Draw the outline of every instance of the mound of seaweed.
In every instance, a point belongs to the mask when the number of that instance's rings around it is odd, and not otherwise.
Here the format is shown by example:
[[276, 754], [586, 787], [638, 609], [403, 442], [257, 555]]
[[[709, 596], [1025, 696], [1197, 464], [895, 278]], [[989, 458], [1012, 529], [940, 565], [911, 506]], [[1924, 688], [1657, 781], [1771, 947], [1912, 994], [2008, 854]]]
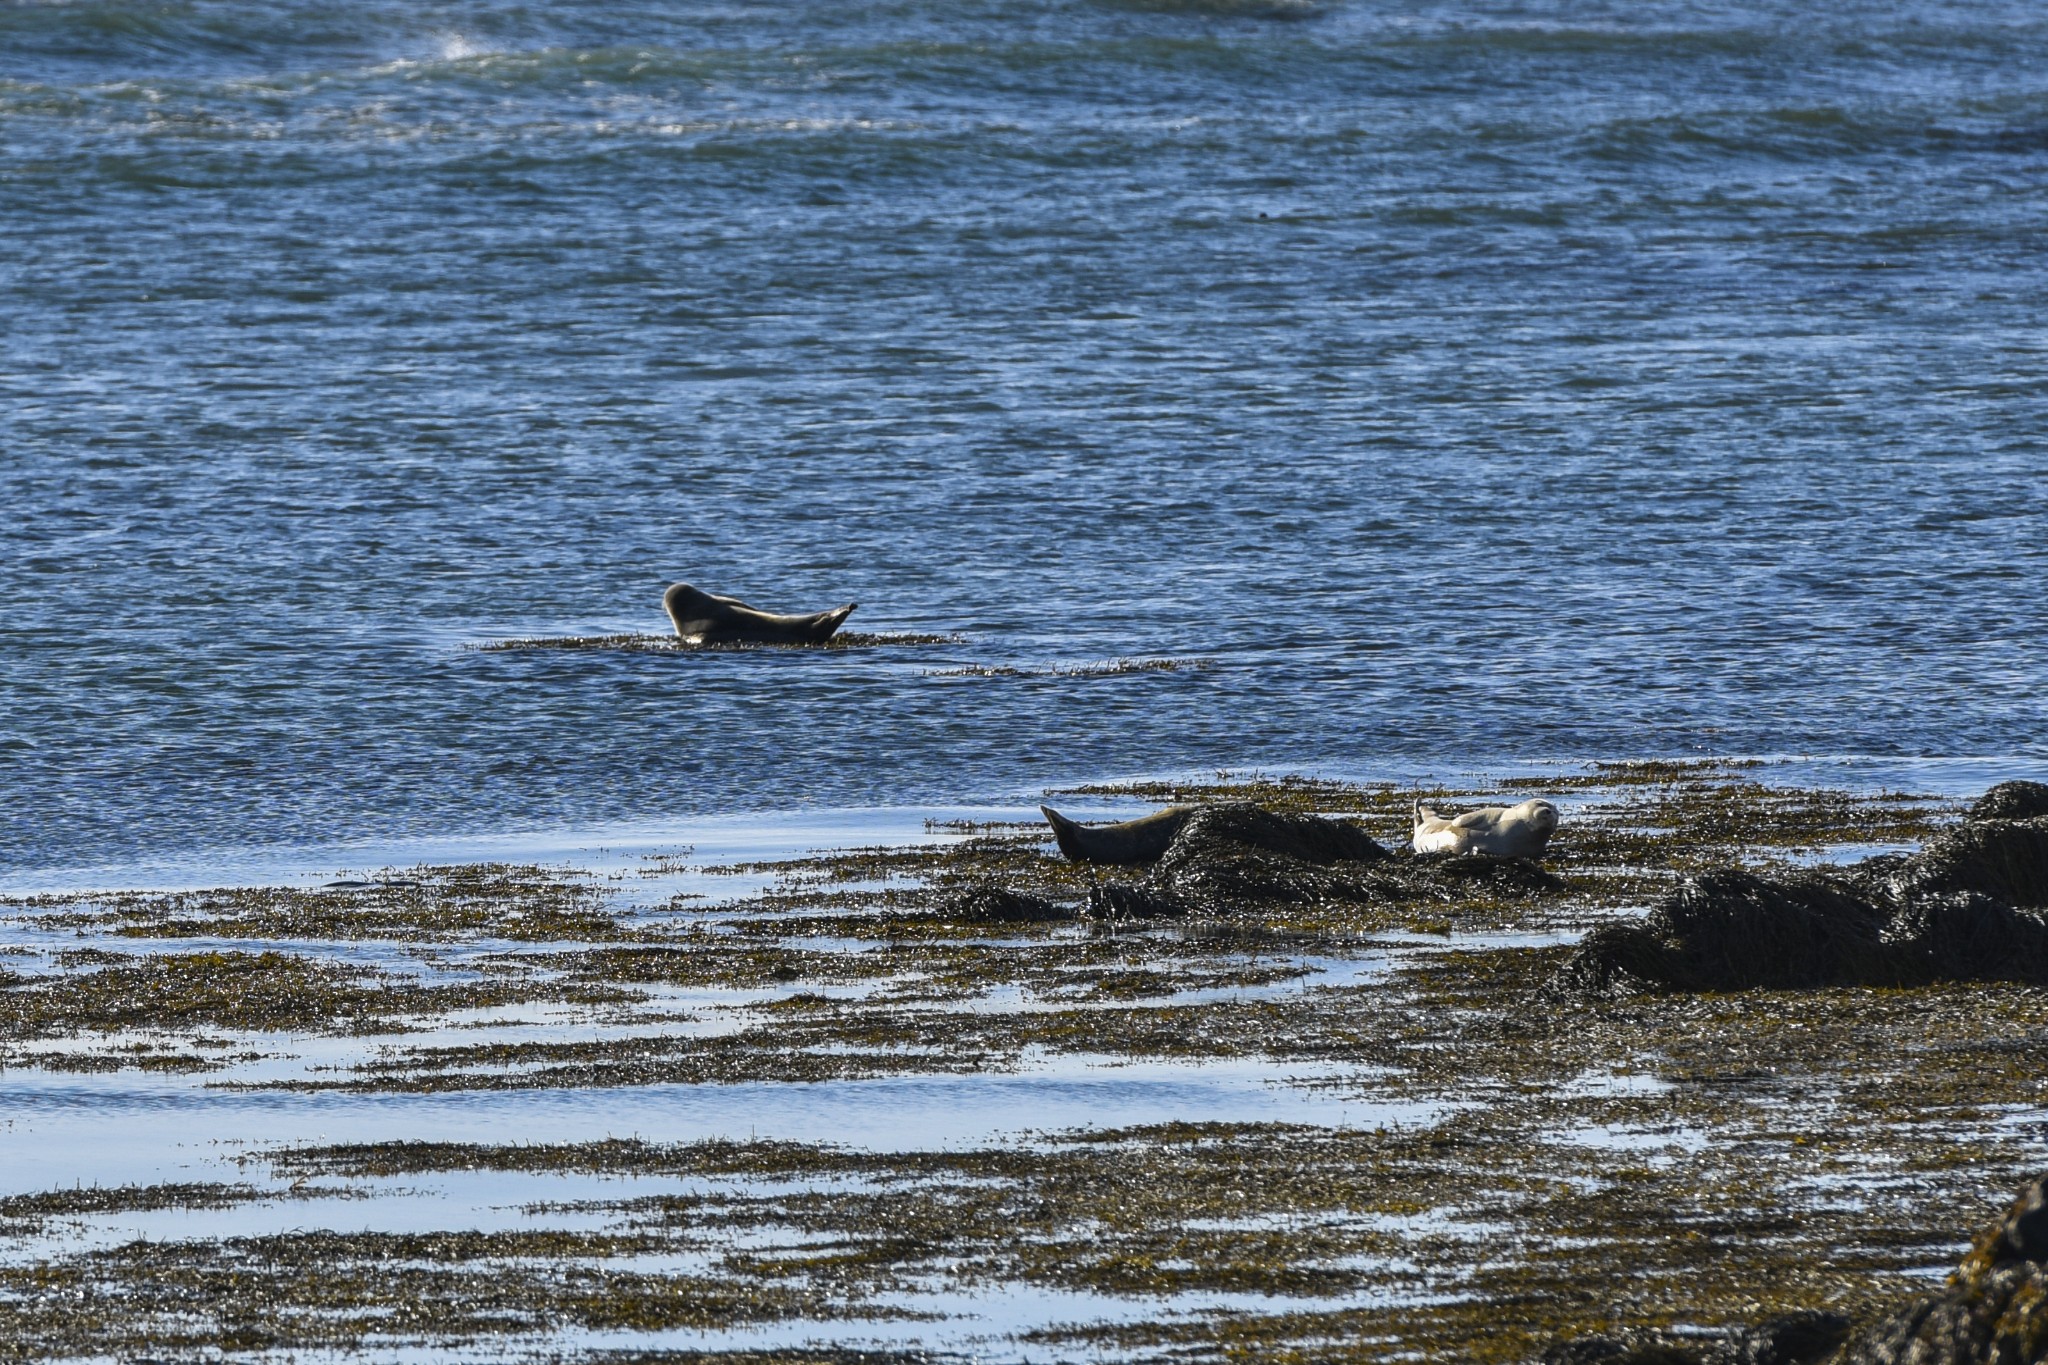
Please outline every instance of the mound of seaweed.
[[2048, 1360], [2048, 1175], [2033, 1180], [2000, 1220], [1983, 1230], [1943, 1290], [1921, 1297], [1853, 1335], [1834, 1359], [1834, 1365], [2007, 1365], [2031, 1365]]
[[[1638, 924], [1609, 926], [1588, 935], [1556, 980], [1561, 988], [1581, 995], [1612, 996], [1650, 990], [1709, 991], [1842, 985], [1910, 986], [1945, 980], [2048, 982], [2048, 868], [2048, 818], [1973, 818], [1931, 840], [1918, 855], [1877, 857], [1839, 873], [1804, 872], [1771, 878], [1734, 870], [1709, 873], [1683, 883]], [[1996, 787], [1974, 809], [2031, 809], [2025, 783]]]
[[964, 887], [949, 894], [940, 901], [938, 911], [943, 918], [958, 923], [1010, 924], [1065, 921], [1077, 918], [1076, 910], [1042, 898], [1010, 890], [990, 881]]
[[1513, 894], [1556, 889], [1563, 883], [1527, 860], [1484, 858], [1425, 860], [1399, 858], [1352, 823], [1313, 816], [1277, 813], [1245, 802], [1203, 808], [1189, 817], [1143, 883], [1102, 885], [1091, 897], [1091, 915], [1105, 919], [1208, 918], [1252, 913], [1283, 906], [1396, 903], [1418, 900], [1446, 900], [1477, 887]]
[[1874, 859], [1858, 868], [1862, 879], [1874, 893], [1899, 902], [1931, 894], [1973, 892], [2016, 906], [2048, 908], [2048, 816], [2023, 819], [1972, 818], [1956, 828], [1934, 837], [1916, 856]]
[[1551, 1346], [1539, 1356], [1540, 1365], [1816, 1365], [1839, 1346], [1852, 1328], [1851, 1320], [1840, 1314], [1815, 1310], [1806, 1310], [1783, 1315], [1717, 1342], [1657, 1332], [1626, 1333], [1578, 1338]]
[[1983, 1230], [1942, 1290], [1914, 1298], [1892, 1312], [1858, 1326], [1836, 1313], [1810, 1311], [1788, 1314], [1719, 1341], [1652, 1332], [1579, 1338], [1553, 1345], [1538, 1358], [1543, 1365], [2040, 1365], [2048, 1360], [2048, 1175], [2033, 1180], [1999, 1220]]
[[2003, 820], [2030, 820], [2048, 816], [2048, 784], [2022, 780], [2014, 780], [1995, 785], [1968, 809], [1966, 819], [1970, 821]]

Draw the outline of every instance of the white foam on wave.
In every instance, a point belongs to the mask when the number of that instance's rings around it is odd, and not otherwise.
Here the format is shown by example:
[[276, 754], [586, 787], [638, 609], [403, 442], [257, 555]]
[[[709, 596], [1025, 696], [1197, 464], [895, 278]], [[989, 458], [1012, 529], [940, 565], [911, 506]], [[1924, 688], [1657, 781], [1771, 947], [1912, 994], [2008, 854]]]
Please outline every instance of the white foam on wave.
[[494, 50], [488, 46], [459, 33], [439, 34], [439, 59], [443, 61], [457, 61], [490, 54]]

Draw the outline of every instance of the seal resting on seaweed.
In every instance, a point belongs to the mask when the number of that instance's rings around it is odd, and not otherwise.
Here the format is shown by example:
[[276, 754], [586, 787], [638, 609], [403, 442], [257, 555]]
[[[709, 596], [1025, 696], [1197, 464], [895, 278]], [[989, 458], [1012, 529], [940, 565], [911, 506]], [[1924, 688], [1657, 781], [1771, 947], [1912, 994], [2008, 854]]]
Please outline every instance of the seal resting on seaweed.
[[1541, 857], [1558, 823], [1557, 809], [1547, 801], [1533, 798], [1511, 807], [1487, 807], [1448, 818], [1416, 801], [1414, 805], [1413, 847], [1418, 854], [1484, 855], [1535, 859]]
[[832, 610], [808, 614], [786, 615], [759, 610], [733, 598], [706, 593], [684, 582], [667, 588], [662, 602], [680, 638], [693, 643], [822, 644], [829, 640], [858, 604], [850, 603]]
[[1039, 808], [1051, 826], [1062, 854], [1072, 861], [1125, 864], [1154, 861], [1164, 854], [1196, 808], [1177, 805], [1132, 820], [1097, 826], [1085, 826], [1044, 805]]

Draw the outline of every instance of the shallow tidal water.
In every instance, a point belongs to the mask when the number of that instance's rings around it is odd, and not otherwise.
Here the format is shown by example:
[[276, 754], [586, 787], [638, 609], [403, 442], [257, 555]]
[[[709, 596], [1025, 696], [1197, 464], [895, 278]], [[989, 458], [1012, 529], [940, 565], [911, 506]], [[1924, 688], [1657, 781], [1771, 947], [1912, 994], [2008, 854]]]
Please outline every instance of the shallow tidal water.
[[[0, 870], [17, 881], [174, 857], [578, 831], [712, 814], [1027, 800], [1047, 785], [1132, 774], [1266, 767], [1382, 775], [1534, 760], [1709, 753], [2042, 760], [2048, 485], [2041, 454], [2048, 20], [2024, 3], [1364, 3], [1360, 0], [1047, 0], [733, 5], [37, 0], [0, 11], [0, 789]], [[784, 609], [860, 601], [855, 628], [955, 635], [958, 643], [806, 655], [477, 650], [510, 638], [660, 630], [659, 592], [677, 578]], [[1131, 656], [1207, 666], [1102, 676], [1052, 670]]]

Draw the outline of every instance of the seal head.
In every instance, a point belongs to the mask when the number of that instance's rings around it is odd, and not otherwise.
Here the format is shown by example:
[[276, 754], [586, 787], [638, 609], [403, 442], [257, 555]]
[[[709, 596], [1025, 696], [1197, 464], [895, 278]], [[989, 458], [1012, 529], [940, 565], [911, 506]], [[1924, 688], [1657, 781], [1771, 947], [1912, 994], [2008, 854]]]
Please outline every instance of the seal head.
[[706, 593], [686, 583], [676, 583], [665, 591], [663, 603], [680, 639], [695, 644], [753, 643], [757, 644], [812, 645], [826, 643], [857, 606], [853, 602], [831, 610], [808, 614], [788, 615], [763, 611], [732, 598]]

